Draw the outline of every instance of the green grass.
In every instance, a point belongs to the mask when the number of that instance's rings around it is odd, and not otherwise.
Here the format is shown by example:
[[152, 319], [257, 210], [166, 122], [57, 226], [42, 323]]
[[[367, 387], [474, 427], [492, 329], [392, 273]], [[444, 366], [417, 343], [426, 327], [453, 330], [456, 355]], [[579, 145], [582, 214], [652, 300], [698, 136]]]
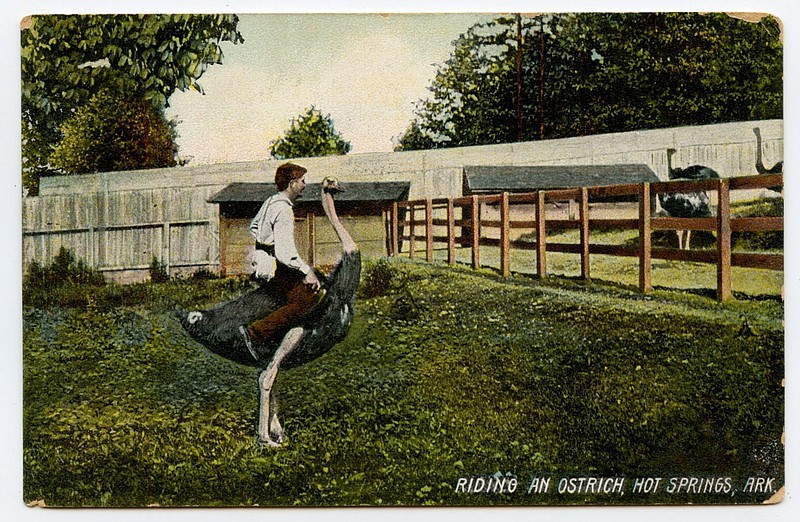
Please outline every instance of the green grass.
[[[490, 269], [477, 271], [396, 259], [367, 265], [351, 334], [328, 354], [304, 366], [280, 373], [278, 383], [282, 419], [290, 440], [279, 450], [261, 449], [254, 443], [257, 418], [257, 371], [221, 359], [191, 341], [171, 317], [171, 306], [204, 307], [236, 294], [248, 286], [243, 280], [174, 281], [125, 287], [71, 284], [43, 293], [28, 291], [24, 312], [24, 499], [57, 506], [230, 505], [438, 505], [598, 503], [760, 503], [770, 495], [747, 495], [740, 489], [748, 475], [770, 476], [783, 485], [783, 306], [779, 298], [739, 294], [739, 299], [721, 305], [703, 294], [658, 290], [644, 297], [624, 285], [559, 278], [541, 281], [519, 274], [503, 279]], [[639, 477], [722, 476], [734, 478], [735, 495], [533, 495], [525, 492], [533, 474]], [[458, 478], [497, 473], [517, 475], [521, 484], [516, 494], [467, 494], [454, 492]]]
[[[657, 288], [700, 293], [715, 296], [717, 280], [716, 266], [712, 264], [654, 259], [651, 265], [652, 285]], [[638, 258], [591, 254], [590, 259], [590, 278], [601, 283], [611, 283], [631, 288], [638, 287], [639, 269]], [[780, 296], [783, 288], [783, 272], [771, 270], [737, 267], [732, 267], [732, 286], [735, 294], [744, 297], [769, 296]], [[580, 255], [547, 251], [547, 274], [559, 277], [577, 278], [581, 276]], [[537, 274], [536, 255], [533, 250], [510, 249], [510, 271], [522, 274]], [[616, 231], [593, 235], [591, 241], [597, 244], [626, 245], [635, 244], [639, 234], [635, 231]], [[480, 262], [482, 267], [500, 269], [500, 249], [496, 247], [480, 246]], [[559, 234], [549, 238], [550, 242], [569, 243], [579, 243], [579, 233], [575, 231]], [[456, 262], [462, 265], [472, 266], [472, 248], [456, 248]], [[659, 246], [670, 246], [669, 241], [675, 241], [674, 233], [659, 235], [653, 240]], [[438, 246], [434, 251], [434, 261], [446, 262], [447, 252]], [[414, 258], [425, 259], [425, 251], [418, 246]], [[697, 241], [698, 233], [693, 233], [693, 245], [703, 245], [702, 237]]]

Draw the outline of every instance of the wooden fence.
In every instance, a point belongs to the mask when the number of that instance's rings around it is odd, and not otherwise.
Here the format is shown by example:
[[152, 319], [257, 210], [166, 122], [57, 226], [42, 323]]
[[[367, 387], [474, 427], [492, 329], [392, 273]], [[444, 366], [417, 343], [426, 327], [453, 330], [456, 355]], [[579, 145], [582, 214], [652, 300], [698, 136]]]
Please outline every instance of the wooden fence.
[[[639, 257], [639, 287], [642, 292], [651, 292], [651, 260], [656, 259], [699, 262], [715, 264], [717, 269], [717, 297], [720, 302], [732, 298], [731, 266], [783, 270], [783, 254], [732, 252], [731, 236], [732, 232], [754, 232], [783, 231], [783, 217], [731, 217], [730, 191], [783, 187], [783, 175], [762, 175], [697, 181], [677, 181], [541, 191], [519, 194], [474, 195], [466, 197], [417, 200], [395, 203], [387, 218], [389, 255], [399, 255], [405, 240], [409, 257], [414, 257], [418, 249], [418, 242], [422, 242], [427, 261], [433, 261], [434, 244], [446, 244], [448, 264], [456, 263], [456, 246], [471, 248], [473, 268], [480, 268], [480, 246], [491, 246], [500, 248], [500, 270], [504, 276], [510, 274], [510, 249], [535, 250], [538, 278], [547, 276], [547, 251], [580, 254], [582, 279], [590, 279], [590, 254]], [[712, 198], [716, 194], [716, 216], [703, 218], [654, 217], [651, 204], [659, 193], [686, 193], [706, 190]], [[683, 250], [652, 247], [651, 234], [655, 230], [678, 230], [709, 231], [717, 234], [716, 250]], [[638, 218], [592, 219], [589, 214], [589, 201], [623, 196], [636, 196], [638, 200]], [[637, 230], [639, 234], [638, 246], [590, 244], [590, 230], [621, 229]], [[545, 213], [546, 203], [573, 200], [578, 204], [578, 219], [547, 219]], [[579, 244], [547, 242], [547, 230], [579, 229], [580, 234]], [[523, 204], [535, 209], [529, 219], [511, 220], [511, 206]], [[528, 229], [535, 231], [535, 241], [511, 240], [511, 229]], [[488, 204], [499, 205], [499, 220], [481, 219], [481, 207]], [[499, 229], [499, 239], [487, 237], [486, 229]], [[446, 235], [434, 235], [434, 227], [446, 227]]]
[[172, 275], [199, 269], [215, 270], [218, 266], [218, 220], [215, 207], [206, 202], [212, 188], [193, 191], [166, 189], [48, 195], [23, 199], [23, 272], [33, 260], [44, 266], [51, 264], [61, 247], [69, 249], [73, 255], [92, 269], [102, 272], [109, 278], [123, 282], [146, 279], [154, 258]]

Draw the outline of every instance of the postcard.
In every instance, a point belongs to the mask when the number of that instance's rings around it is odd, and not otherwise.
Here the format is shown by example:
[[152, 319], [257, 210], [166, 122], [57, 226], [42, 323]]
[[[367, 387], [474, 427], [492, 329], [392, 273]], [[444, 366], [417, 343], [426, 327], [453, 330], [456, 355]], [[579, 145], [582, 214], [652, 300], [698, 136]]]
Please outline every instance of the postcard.
[[32, 508], [258, 507], [469, 507], [763, 505], [764, 516], [786, 497], [784, 269], [784, 21], [770, 13], [598, 12], [525, 13], [127, 14], [32, 14], [21, 21], [23, 425], [23, 501]]

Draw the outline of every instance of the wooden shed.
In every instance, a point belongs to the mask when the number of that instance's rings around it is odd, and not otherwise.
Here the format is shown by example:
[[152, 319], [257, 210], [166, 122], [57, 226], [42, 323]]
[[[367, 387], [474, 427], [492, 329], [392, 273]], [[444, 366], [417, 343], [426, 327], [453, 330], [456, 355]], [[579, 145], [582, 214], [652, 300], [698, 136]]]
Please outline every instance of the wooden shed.
[[[365, 256], [374, 257], [385, 255], [387, 251], [387, 216], [393, 202], [408, 199], [410, 182], [343, 182], [346, 191], [335, 196], [337, 213]], [[250, 274], [250, 256], [254, 248], [254, 240], [247, 230], [250, 223], [265, 200], [277, 192], [274, 183], [231, 183], [210, 198], [208, 202], [219, 204], [220, 258], [220, 275]], [[319, 183], [309, 183], [303, 195], [295, 204], [295, 238], [298, 250], [311, 265], [325, 265], [333, 262], [340, 251], [339, 242], [322, 209]]]
[[[463, 192], [465, 196], [474, 194], [523, 193], [536, 191], [627, 184], [651, 183], [661, 181], [647, 164], [612, 164], [610, 165], [564, 165], [542, 166], [468, 166], [464, 168], [463, 183]], [[594, 209], [595, 217], [606, 217], [599, 214], [614, 214], [636, 212], [635, 206], [636, 198], [632, 196], [626, 197], [611, 197], [596, 201], [589, 207]], [[548, 210], [548, 216], [556, 218], [559, 213], [564, 214], [562, 218], [577, 219], [577, 207], [574, 201], [554, 202]]]
[[612, 165], [564, 165], [542, 166], [465, 166], [464, 171], [464, 195], [481, 194], [495, 194], [503, 192], [525, 193], [540, 190], [588, 187], [634, 183], [655, 182], [661, 181], [650, 167], [644, 164], [614, 164]]
[[[465, 166], [463, 177], [463, 192], [465, 196], [478, 194], [519, 193], [534, 192], [538, 190], [551, 190], [661, 181], [651, 168], [644, 164], [613, 164], [611, 165], [564, 165], [542, 166]], [[592, 218], [632, 218], [638, 216], [638, 205], [635, 195], [631, 197], [613, 197], [593, 201], [589, 206], [589, 211]], [[547, 204], [547, 219], [578, 219], [578, 205], [575, 200], [561, 202], [554, 201]], [[533, 205], [514, 205], [511, 210], [511, 219], [525, 219], [534, 214]], [[499, 208], [497, 204], [485, 204], [479, 210], [482, 219], [493, 220], [499, 219]], [[514, 233], [518, 236], [530, 231], [519, 229]]]

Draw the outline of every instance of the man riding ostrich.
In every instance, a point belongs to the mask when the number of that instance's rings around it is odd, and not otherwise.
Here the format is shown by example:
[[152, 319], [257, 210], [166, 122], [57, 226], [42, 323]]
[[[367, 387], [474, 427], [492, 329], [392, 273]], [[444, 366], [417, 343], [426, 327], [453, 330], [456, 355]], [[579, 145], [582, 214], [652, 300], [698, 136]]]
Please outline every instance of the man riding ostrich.
[[[257, 241], [256, 250], [274, 256], [274, 276], [255, 290], [206, 310], [188, 312], [178, 309], [177, 314], [188, 335], [215, 353], [238, 363], [262, 368], [259, 378], [260, 398], [258, 438], [262, 445], [277, 447], [285, 441], [285, 435], [277, 416], [277, 404], [274, 386], [279, 367], [289, 368], [301, 365], [324, 354], [345, 337], [353, 317], [356, 290], [360, 281], [361, 257], [357, 246], [337, 216], [332, 195], [344, 190], [336, 180], [327, 177], [322, 184], [322, 206], [342, 245], [342, 253], [327, 276], [310, 267], [297, 255], [293, 232], [294, 225], [293, 204], [305, 189], [304, 168], [290, 163], [279, 166], [276, 175], [276, 184], [279, 192], [265, 202], [250, 227]], [[257, 267], [256, 273], [264, 273], [263, 267]]]

